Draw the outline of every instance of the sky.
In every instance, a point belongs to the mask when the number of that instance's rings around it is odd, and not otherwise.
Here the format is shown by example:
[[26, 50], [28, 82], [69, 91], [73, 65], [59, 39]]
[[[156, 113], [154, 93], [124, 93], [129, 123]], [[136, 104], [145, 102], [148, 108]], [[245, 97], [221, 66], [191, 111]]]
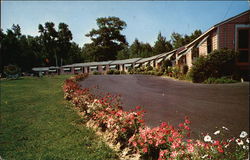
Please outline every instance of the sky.
[[73, 36], [73, 41], [82, 47], [84, 43], [90, 43], [91, 41], [85, 34], [89, 33], [93, 27], [97, 30], [96, 19], [100, 17], [116, 16], [127, 23], [127, 27], [122, 32], [126, 37], [127, 41], [131, 45], [136, 38], [143, 42], [147, 42], [154, 46], [154, 44], [160, 31], [169, 41], [172, 32], [176, 32], [182, 34], [191, 34], [195, 29], [199, 29], [203, 32], [207, 30], [214, 25], [249, 9], [250, 5], [247, 0], [237, 1], [230, 1], [98, 1], [100, 2], [94, 1], [1, 1], [1, 27], [5, 33], [7, 29], [10, 29], [13, 24], [20, 24], [22, 34], [35, 36], [39, 35], [38, 30], [38, 25], [47, 22], [54, 22], [57, 28], [59, 23], [62, 22], [68, 24]]

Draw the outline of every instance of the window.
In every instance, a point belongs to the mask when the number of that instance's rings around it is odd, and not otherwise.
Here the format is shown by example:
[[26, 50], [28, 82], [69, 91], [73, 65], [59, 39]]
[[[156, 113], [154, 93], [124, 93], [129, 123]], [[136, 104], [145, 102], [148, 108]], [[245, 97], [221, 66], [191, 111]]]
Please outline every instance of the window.
[[212, 50], [212, 40], [211, 36], [208, 36], [207, 41], [207, 53], [210, 53]]
[[199, 56], [199, 48], [193, 48], [192, 51], [192, 60], [196, 60]]
[[238, 45], [237, 43], [238, 47], [239, 54], [238, 61], [241, 62], [249, 62], [249, 29], [239, 29], [238, 32]]

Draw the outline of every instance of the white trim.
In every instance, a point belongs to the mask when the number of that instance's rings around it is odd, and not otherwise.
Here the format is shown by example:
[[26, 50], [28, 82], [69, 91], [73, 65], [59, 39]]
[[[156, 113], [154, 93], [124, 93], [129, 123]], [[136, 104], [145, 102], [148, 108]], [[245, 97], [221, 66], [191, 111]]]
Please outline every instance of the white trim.
[[131, 67], [133, 65], [131, 64], [125, 64], [124, 67]]
[[156, 61], [158, 63], [159, 63], [163, 61], [163, 58], [161, 58]]
[[49, 72], [56, 72], [56, 70], [54, 68], [53, 70], [49, 70]]
[[171, 58], [171, 57], [174, 53], [170, 54], [164, 59], [166, 60]]
[[106, 68], [106, 66], [102, 66], [102, 69]]
[[116, 65], [113, 65], [109, 66], [109, 68], [114, 69], [116, 68]]
[[201, 40], [197, 46], [198, 49], [205, 41], [206, 41], [209, 36], [210, 35], [207, 36], [203, 39]]
[[91, 66], [90, 69], [97, 69], [97, 66]]
[[140, 66], [140, 64], [135, 64], [134, 68], [135, 67], [136, 68]]
[[75, 70], [81, 70], [81, 68], [79, 67], [75, 68], [73, 69]]
[[62, 70], [66, 71], [70, 71], [72, 69], [70, 68], [65, 68]]
[[234, 43], [235, 51], [237, 51], [238, 35], [237, 29], [238, 30], [240, 28], [250, 28], [250, 24], [236, 24], [235, 27], [235, 37], [234, 41], [235, 45]]

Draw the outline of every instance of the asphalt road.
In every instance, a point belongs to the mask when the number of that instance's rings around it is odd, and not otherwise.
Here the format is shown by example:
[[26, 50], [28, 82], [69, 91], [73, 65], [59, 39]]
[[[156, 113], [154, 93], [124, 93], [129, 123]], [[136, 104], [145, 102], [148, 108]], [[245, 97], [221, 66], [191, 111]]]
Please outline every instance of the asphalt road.
[[230, 129], [230, 135], [237, 136], [243, 129], [249, 133], [249, 83], [221, 84], [215, 84], [211, 85], [205, 84], [197, 84], [165, 78], [153, 76], [135, 75], [97, 75], [93, 76], [89, 76], [87, 79], [80, 83], [83, 88], [91, 88], [98, 85], [98, 89], [94, 89], [95, 94], [100, 94], [103, 92], [108, 92], [116, 94], [121, 94], [123, 107], [126, 111], [138, 105], [144, 107], [147, 112], [145, 116], [146, 124], [151, 127], [157, 126], [162, 121], [168, 122], [176, 126], [181, 122], [183, 122], [184, 117], [186, 116], [190, 117], [191, 123], [192, 137], [199, 137], [200, 133], [207, 133], [211, 134], [218, 129], [224, 126]]

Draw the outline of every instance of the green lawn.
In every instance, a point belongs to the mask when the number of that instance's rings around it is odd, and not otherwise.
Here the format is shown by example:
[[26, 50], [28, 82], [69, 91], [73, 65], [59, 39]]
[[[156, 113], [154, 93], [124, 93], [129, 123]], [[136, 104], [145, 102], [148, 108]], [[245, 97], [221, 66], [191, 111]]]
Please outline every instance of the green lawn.
[[53, 76], [55, 77], [31, 78], [28, 77], [17, 80], [1, 80], [1, 106], [0, 111], [1, 115], [0, 136], [0, 156], [4, 159], [8, 160], [13, 159], [19, 160], [40, 159], [73, 159], [92, 160], [117, 159], [115, 152], [108, 147], [96, 136], [92, 130], [86, 128], [82, 125], [78, 124], [80, 118], [77, 114], [67, 103], [63, 98], [62, 83], [69, 76]]

